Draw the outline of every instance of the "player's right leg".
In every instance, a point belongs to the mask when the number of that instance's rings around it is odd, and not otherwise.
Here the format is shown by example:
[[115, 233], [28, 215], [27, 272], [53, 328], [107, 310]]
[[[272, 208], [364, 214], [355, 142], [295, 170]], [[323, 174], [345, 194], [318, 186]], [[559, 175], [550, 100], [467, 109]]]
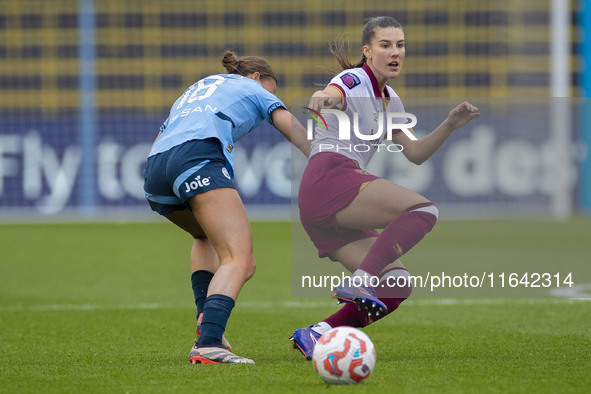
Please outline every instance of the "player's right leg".
[[[252, 255], [252, 244], [249, 224], [241, 202], [235, 190], [231, 188], [220, 188], [192, 197], [188, 200], [191, 210], [177, 211], [165, 217], [195, 237], [192, 251], [195, 258], [200, 251], [205, 253], [200, 265], [196, 260], [192, 260], [192, 268], [206, 268], [213, 269], [213, 260], [219, 257], [222, 264], [215, 272], [210, 283], [198, 326], [200, 334], [189, 355], [189, 361], [196, 364], [207, 363], [254, 363], [250, 359], [238, 356], [230, 352], [229, 345], [225, 339], [223, 333], [240, 288], [254, 272], [254, 259]], [[230, 221], [223, 215], [218, 214], [222, 211], [235, 217], [231, 229], [224, 229]], [[221, 279], [223, 283], [230, 286], [216, 286], [213, 282], [220, 271], [224, 273]], [[204, 238], [207, 232], [208, 237]]]
[[236, 190], [232, 188], [219, 188], [190, 198], [188, 202], [197, 221], [203, 229], [216, 252], [221, 262], [209, 286], [209, 294], [223, 294], [236, 299], [243, 285], [254, 273], [256, 266], [253, 251], [251, 228], [242, 202]]
[[[177, 210], [165, 215], [167, 219], [186, 231], [194, 237], [191, 253], [191, 282], [197, 310], [196, 319], [196, 337], [199, 338], [201, 331], [201, 327], [203, 316], [203, 310], [210, 283], [218, 267], [219, 261], [218, 255], [199, 224], [196, 220], [191, 210], [187, 209]], [[224, 335], [222, 338], [222, 346], [230, 351], [232, 347]], [[189, 358], [195, 357], [192, 349]]]

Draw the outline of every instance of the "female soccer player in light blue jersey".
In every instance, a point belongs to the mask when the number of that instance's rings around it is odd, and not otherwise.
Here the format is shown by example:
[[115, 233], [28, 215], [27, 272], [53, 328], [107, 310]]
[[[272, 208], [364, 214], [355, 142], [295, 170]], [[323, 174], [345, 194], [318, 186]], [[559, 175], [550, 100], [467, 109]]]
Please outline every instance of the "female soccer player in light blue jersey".
[[197, 340], [190, 353], [189, 360], [194, 363], [253, 363], [252, 360], [231, 353], [229, 344], [223, 335], [230, 314], [242, 286], [254, 274], [255, 268], [251, 230], [245, 209], [232, 181], [234, 172], [234, 143], [266, 119], [308, 157], [310, 144], [305, 130], [276, 96], [277, 80], [271, 68], [263, 58], [252, 56], [239, 58], [230, 50], [223, 55], [222, 63], [228, 73], [208, 76], [189, 87], [173, 104], [169, 116], [162, 126], [149, 154], [145, 175], [145, 194], [152, 209], [192, 235], [194, 240], [191, 252], [192, 283], [197, 309]]

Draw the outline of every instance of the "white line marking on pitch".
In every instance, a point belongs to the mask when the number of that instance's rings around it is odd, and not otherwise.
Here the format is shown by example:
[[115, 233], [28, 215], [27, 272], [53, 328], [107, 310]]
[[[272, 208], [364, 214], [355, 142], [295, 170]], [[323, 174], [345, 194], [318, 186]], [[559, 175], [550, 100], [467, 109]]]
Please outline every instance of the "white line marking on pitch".
[[[138, 303], [136, 304], [69, 304], [35, 305], [26, 306], [18, 305], [0, 306], [0, 312], [26, 312], [67, 311], [85, 311], [108, 310], [144, 310], [186, 308], [195, 308], [190, 304], [170, 304], [148, 303]], [[519, 304], [573, 304], [586, 301], [591, 301], [591, 298], [555, 298], [523, 299], [486, 298], [482, 299], [411, 299], [406, 301], [403, 305], [410, 306], [427, 306], [484, 305]], [[335, 301], [294, 301], [271, 302], [261, 301], [247, 301], [238, 303], [237, 308], [253, 309], [276, 308], [298, 309], [301, 308], [316, 308], [331, 307], [335, 306]]]

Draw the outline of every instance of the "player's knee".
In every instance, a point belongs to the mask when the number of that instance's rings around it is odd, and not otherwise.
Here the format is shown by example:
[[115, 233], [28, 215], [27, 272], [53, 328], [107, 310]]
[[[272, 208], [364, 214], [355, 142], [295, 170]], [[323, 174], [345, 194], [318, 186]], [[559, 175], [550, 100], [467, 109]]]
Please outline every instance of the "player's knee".
[[422, 219], [424, 228], [425, 234], [432, 230], [438, 220], [439, 214], [438, 209], [433, 203], [429, 202], [427, 203], [418, 204], [408, 209], [407, 212], [415, 214]]
[[245, 277], [245, 281], [249, 280], [254, 274], [256, 270], [256, 262], [254, 258], [254, 256], [250, 256], [247, 260], [244, 268]]
[[428, 206], [426, 211], [424, 211], [432, 216], [432, 217], [428, 219], [428, 220], [430, 224], [430, 230], [434, 227], [438, 220], [439, 216], [439, 211], [436, 205], [432, 204]]

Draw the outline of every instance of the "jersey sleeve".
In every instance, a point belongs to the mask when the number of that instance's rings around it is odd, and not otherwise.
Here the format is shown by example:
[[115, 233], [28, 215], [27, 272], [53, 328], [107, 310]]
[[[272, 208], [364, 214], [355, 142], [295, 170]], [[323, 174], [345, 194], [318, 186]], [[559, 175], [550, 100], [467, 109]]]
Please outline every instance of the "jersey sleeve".
[[354, 72], [345, 70], [336, 76], [330, 81], [329, 86], [333, 86], [337, 88], [341, 93], [344, 98], [346, 98], [351, 90], [360, 85], [361, 85], [361, 79]]
[[160, 132], [164, 132], [164, 131], [168, 126], [170, 117], [168, 117], [161, 126], [159, 130]]
[[271, 114], [275, 109], [282, 108], [287, 109], [285, 105], [281, 100], [271, 93], [261, 87], [255, 91], [255, 95], [256, 99], [254, 100], [258, 107], [259, 112], [264, 119], [271, 124], [273, 124]]

